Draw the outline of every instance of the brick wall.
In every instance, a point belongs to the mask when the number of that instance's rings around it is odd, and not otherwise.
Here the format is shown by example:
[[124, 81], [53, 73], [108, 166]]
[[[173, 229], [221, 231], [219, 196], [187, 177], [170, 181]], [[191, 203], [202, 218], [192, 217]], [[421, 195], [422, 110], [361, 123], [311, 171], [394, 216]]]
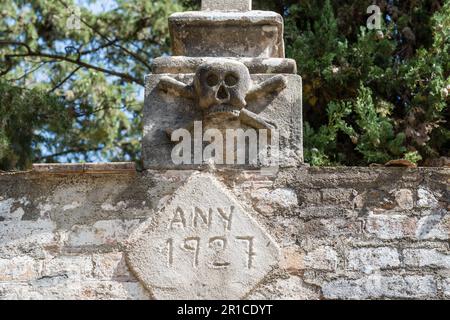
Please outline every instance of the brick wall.
[[[275, 177], [262, 176], [255, 172], [223, 171], [215, 173], [276, 241], [281, 248], [282, 257], [278, 267], [247, 295], [251, 299], [450, 299], [450, 293], [450, 202], [450, 169], [356, 168], [302, 168], [293, 170], [283, 170]], [[152, 297], [129, 271], [124, 259], [124, 244], [131, 232], [154, 214], [193, 171], [155, 171], [137, 172], [129, 165], [103, 165], [90, 167], [70, 166], [40, 166], [27, 173], [0, 174], [0, 299], [151, 299]]]

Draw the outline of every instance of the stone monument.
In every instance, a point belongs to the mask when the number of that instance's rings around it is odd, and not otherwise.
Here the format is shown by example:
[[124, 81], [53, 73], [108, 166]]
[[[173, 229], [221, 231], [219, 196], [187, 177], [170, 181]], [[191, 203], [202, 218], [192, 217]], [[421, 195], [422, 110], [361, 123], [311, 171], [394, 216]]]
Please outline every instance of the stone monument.
[[[169, 19], [174, 56], [155, 59], [153, 67], [154, 73], [147, 77], [144, 117], [143, 157], [145, 169], [201, 169], [207, 166], [224, 165], [233, 168], [248, 167], [254, 169], [265, 167], [275, 156], [277, 167], [297, 166], [303, 162], [302, 146], [301, 79], [296, 73], [296, 62], [284, 58], [283, 25], [282, 17], [274, 12], [251, 11], [251, 0], [208, 1], [202, 2], [202, 11], [173, 14]], [[128, 242], [127, 261], [130, 269], [145, 287], [158, 299], [241, 299], [277, 265], [279, 258], [279, 247], [252, 217], [252, 211], [243, 206], [213, 174], [197, 172], [173, 195], [155, 217], [151, 218], [132, 234]]]
[[202, 11], [175, 13], [169, 19], [169, 23], [174, 56], [157, 58], [153, 64], [153, 74], [147, 76], [144, 114], [143, 159], [145, 169], [201, 169], [212, 162], [218, 166], [223, 165], [243, 168], [259, 168], [275, 164], [281, 167], [297, 166], [303, 162], [302, 135], [302, 80], [296, 73], [296, 61], [285, 58], [282, 17], [277, 12], [251, 11], [251, 0], [230, 0], [226, 1], [202, 1]]

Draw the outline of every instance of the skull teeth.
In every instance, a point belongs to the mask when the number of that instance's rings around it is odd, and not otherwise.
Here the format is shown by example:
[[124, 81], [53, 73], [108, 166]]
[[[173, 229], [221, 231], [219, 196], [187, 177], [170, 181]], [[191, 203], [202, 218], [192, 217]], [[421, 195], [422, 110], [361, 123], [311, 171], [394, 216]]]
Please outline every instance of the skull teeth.
[[226, 113], [231, 114], [235, 116], [239, 116], [240, 110], [241, 109], [230, 105], [216, 105], [211, 107], [205, 111], [205, 115], [209, 115], [219, 113]]

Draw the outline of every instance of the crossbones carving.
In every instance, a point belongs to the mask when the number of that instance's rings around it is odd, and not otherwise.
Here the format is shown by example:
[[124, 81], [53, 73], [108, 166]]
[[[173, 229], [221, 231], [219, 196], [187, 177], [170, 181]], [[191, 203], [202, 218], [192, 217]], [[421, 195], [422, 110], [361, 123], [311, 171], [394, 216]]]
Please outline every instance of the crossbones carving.
[[[168, 76], [163, 76], [160, 80], [158, 87], [162, 91], [190, 99], [197, 100], [199, 108], [202, 110], [204, 119], [230, 118], [237, 119], [242, 123], [256, 129], [267, 129], [269, 134], [275, 127], [260, 116], [250, 111], [246, 108], [248, 102], [265, 96], [271, 93], [283, 90], [287, 85], [287, 80], [285, 76], [281, 75], [274, 76], [258, 84], [253, 85], [248, 68], [243, 63], [232, 60], [222, 59], [217, 61], [207, 62], [199, 66], [196, 72], [193, 82], [190, 84], [186, 84]], [[170, 135], [173, 130], [169, 129], [166, 132]]]

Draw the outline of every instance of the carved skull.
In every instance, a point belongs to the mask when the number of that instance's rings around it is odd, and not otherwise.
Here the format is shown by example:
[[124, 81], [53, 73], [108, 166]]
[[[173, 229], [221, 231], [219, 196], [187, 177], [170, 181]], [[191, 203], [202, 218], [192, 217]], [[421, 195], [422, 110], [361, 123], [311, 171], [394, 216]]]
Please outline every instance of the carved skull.
[[199, 100], [199, 105], [206, 115], [221, 113], [230, 114], [238, 116], [241, 109], [243, 109], [246, 105], [245, 97], [252, 84], [249, 72], [246, 66], [240, 62], [229, 60], [224, 60], [205, 63], [198, 67], [194, 80], [194, 88]]

